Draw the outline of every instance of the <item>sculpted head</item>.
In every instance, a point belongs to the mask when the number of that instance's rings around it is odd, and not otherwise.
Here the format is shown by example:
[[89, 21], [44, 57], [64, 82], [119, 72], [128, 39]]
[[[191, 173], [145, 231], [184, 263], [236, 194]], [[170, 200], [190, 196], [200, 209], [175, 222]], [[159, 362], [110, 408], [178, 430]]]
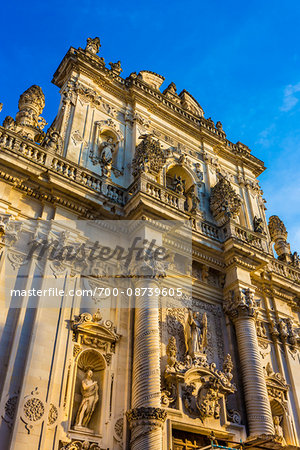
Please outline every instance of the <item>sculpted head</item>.
[[92, 379], [93, 375], [93, 371], [90, 369], [89, 368], [86, 372], [86, 376], [88, 379]]

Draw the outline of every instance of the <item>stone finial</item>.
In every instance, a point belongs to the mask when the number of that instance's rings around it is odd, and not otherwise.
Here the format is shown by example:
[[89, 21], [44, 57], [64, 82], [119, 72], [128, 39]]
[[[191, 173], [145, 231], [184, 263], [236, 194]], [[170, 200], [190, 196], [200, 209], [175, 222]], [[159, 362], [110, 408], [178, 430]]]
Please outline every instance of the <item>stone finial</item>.
[[286, 241], [288, 233], [284, 224], [280, 219], [278, 216], [274, 215], [269, 218], [269, 225], [268, 225], [271, 238], [274, 242], [279, 238], [280, 238]]
[[269, 219], [269, 224], [268, 224], [271, 240], [275, 243], [274, 247], [276, 252], [278, 256], [278, 259], [287, 262], [291, 262], [291, 254], [290, 245], [287, 241], [287, 236], [288, 234], [285, 226], [278, 216], [273, 215]]
[[41, 87], [36, 85], [32, 85], [21, 95], [18, 103], [19, 111], [16, 116], [16, 121], [18, 125], [27, 125], [36, 126], [38, 117], [42, 113], [45, 106], [45, 97]]
[[232, 187], [229, 181], [222, 177], [214, 187], [212, 188], [210, 200], [210, 207], [213, 215], [215, 219], [219, 226], [223, 225], [229, 218], [235, 219], [239, 215], [241, 207], [242, 202], [240, 197], [235, 191]]
[[119, 75], [121, 74], [119, 73], [123, 72], [123, 69], [121, 67], [121, 63], [122, 62], [118, 61], [115, 63], [110, 62], [109, 64], [111, 68], [111, 70], [114, 74]]
[[45, 97], [41, 87], [36, 85], [32, 85], [21, 95], [18, 104], [19, 110], [16, 116], [16, 124], [18, 129], [25, 135], [31, 139], [35, 138], [36, 134], [42, 130], [46, 124], [46, 120], [39, 116], [42, 113], [45, 106]]
[[95, 37], [94, 39], [89, 37], [88, 39], [87, 37], [87, 43], [85, 49], [85, 51], [87, 51], [93, 54], [97, 54], [98, 53], [101, 46], [99, 37]]

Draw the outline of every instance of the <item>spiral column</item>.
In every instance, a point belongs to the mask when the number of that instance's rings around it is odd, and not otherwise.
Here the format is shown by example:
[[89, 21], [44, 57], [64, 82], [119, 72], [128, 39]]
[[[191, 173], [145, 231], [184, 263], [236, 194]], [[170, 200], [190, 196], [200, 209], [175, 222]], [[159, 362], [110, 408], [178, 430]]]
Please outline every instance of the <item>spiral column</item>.
[[[162, 430], [164, 422], [166, 418], [166, 411], [161, 408], [160, 363], [159, 311], [159, 296], [155, 295], [142, 295], [136, 296], [135, 311], [134, 349], [133, 368], [133, 376], [132, 409], [126, 413], [131, 429], [131, 450], [162, 450]], [[155, 288], [159, 287], [158, 281], [154, 277], [149, 279], [137, 279], [135, 285], [136, 289], [143, 288], [147, 288], [147, 293], [155, 292]]]
[[265, 435], [274, 435], [274, 429], [272, 416], [265, 378], [260, 356], [257, 338], [255, 322], [255, 304], [250, 289], [240, 289], [238, 293], [231, 291], [230, 296], [224, 304], [225, 311], [231, 318], [235, 325], [239, 355], [240, 359], [245, 399], [249, 428], [250, 437]]

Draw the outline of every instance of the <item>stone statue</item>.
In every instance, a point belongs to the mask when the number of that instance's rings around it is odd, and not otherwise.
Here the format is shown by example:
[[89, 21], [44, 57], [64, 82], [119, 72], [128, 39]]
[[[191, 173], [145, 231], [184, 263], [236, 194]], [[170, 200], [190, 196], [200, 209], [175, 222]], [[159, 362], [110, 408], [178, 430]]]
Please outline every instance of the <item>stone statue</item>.
[[204, 313], [201, 321], [199, 312], [193, 312], [189, 309], [188, 317], [185, 328], [185, 334], [186, 346], [187, 354], [193, 359], [197, 358], [197, 356], [201, 356], [205, 352], [207, 345], [207, 318], [206, 313]]
[[182, 179], [181, 176], [177, 176], [175, 175], [172, 182], [173, 189], [178, 193], [183, 194], [185, 189], [185, 180]]
[[87, 428], [99, 398], [98, 393], [98, 385], [97, 381], [93, 381], [92, 376], [93, 378], [93, 371], [90, 369], [88, 369], [85, 377], [82, 381], [81, 391], [82, 399], [76, 416], [75, 425], [75, 429], [82, 428]]
[[300, 259], [298, 253], [296, 251], [292, 254], [291, 258], [293, 267], [300, 268]]
[[6, 129], [10, 130], [15, 131], [16, 127], [16, 124], [14, 119], [10, 116], [6, 116], [3, 122], [3, 124], [2, 126]]
[[113, 154], [115, 145], [112, 137], [108, 137], [107, 140], [108, 141], [103, 141], [100, 145], [100, 151], [101, 149], [100, 158], [101, 162], [102, 162], [106, 165], [110, 164], [112, 161]]
[[279, 416], [275, 416], [273, 417], [274, 427], [276, 439], [284, 445], [286, 444], [283, 433], [283, 430], [280, 424], [282, 417]]
[[122, 62], [118, 61], [115, 63], [110, 62], [109, 64], [111, 68], [111, 71], [118, 75], [122, 72], [123, 72], [122, 68], [121, 67], [121, 63]]
[[58, 131], [50, 127], [47, 132], [45, 137], [42, 143], [42, 146], [60, 155], [62, 152], [62, 143], [63, 145], [62, 139]]
[[85, 49], [87, 51], [93, 54], [97, 54], [99, 51], [100, 46], [101, 48], [100, 41], [99, 37], [95, 37], [94, 39], [90, 38], [87, 39], [87, 43]]
[[258, 216], [254, 216], [253, 223], [253, 227], [255, 232], [262, 233], [263, 233], [264, 229], [263, 225], [263, 221], [262, 219], [257, 217]]

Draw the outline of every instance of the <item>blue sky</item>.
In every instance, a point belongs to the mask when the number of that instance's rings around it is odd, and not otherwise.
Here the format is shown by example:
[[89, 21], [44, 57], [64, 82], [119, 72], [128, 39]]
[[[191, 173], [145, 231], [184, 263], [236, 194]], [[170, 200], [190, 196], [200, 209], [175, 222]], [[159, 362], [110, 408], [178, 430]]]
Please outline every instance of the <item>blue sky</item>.
[[207, 117], [211, 116], [215, 122], [221, 120], [228, 137], [233, 142], [240, 141], [249, 146], [255, 155], [264, 161], [268, 169], [259, 179], [267, 202], [267, 215], [277, 214], [284, 222], [288, 230], [292, 250], [300, 250], [300, 51], [300, 0], [284, 2], [279, 0], [241, 1], [174, 1], [170, 4], [155, 1], [151, 2], [72, 0], [60, 1], [54, 0], [50, 2], [32, 1], [5, 2], [2, 6], [0, 61], [0, 100], [4, 105], [0, 118], [1, 123], [6, 115], [15, 116], [19, 95], [33, 83], [42, 87], [46, 97], [46, 105], [43, 115], [50, 124], [57, 111], [59, 99], [58, 88], [51, 84], [52, 75], [69, 47], [85, 46], [86, 37], [99, 36], [102, 44], [101, 54], [107, 62], [121, 60], [125, 78], [130, 72], [145, 69], [152, 70], [166, 77], [165, 86], [173, 80], [179, 90], [186, 89], [199, 101]]

